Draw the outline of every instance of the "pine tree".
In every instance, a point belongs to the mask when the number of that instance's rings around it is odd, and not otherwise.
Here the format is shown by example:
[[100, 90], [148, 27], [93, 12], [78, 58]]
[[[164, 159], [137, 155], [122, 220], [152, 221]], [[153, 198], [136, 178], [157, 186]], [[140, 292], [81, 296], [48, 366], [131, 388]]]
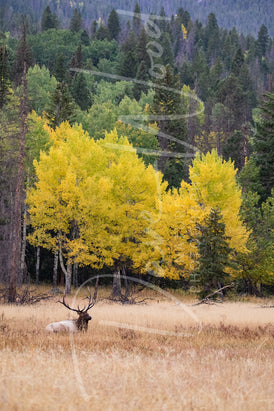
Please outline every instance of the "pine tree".
[[118, 36], [121, 30], [119, 19], [117, 12], [116, 13], [115, 9], [112, 9], [108, 19], [107, 25], [111, 40], [113, 39], [117, 40], [118, 38]]
[[87, 111], [90, 108], [91, 104], [91, 98], [90, 94], [84, 74], [80, 72], [81, 73], [76, 73], [74, 77], [73, 78], [72, 85], [71, 89], [72, 95], [76, 103], [80, 106], [81, 110]]
[[[179, 76], [174, 74], [171, 67], [168, 64], [165, 68], [165, 73], [163, 78], [157, 80], [155, 89], [155, 93], [151, 110], [151, 114], [156, 115], [156, 119], [159, 128], [158, 139], [162, 153], [158, 163], [159, 169], [164, 173], [164, 177], [169, 183], [169, 187], [179, 187], [182, 179], [185, 174], [186, 163], [182, 158], [186, 152], [184, 142], [186, 142], [187, 136], [186, 123], [184, 118], [185, 110], [180, 93], [179, 92], [180, 88]], [[158, 116], [163, 118], [157, 121]], [[168, 155], [168, 151], [171, 155], [169, 159]], [[176, 117], [172, 118], [174, 114]]]
[[134, 13], [132, 25], [134, 33], [137, 35], [139, 34], [141, 27], [141, 21], [140, 14], [141, 12], [140, 7], [138, 3], [136, 3], [134, 9]]
[[58, 82], [62, 82], [65, 81], [66, 76], [67, 68], [65, 61], [65, 57], [63, 53], [56, 55], [53, 73]]
[[239, 76], [240, 71], [242, 66], [244, 63], [244, 56], [241, 48], [239, 48], [236, 53], [234, 59], [232, 63], [231, 69], [231, 73], [235, 75], [235, 76]]
[[274, 93], [266, 93], [260, 107], [261, 115], [259, 120], [256, 125], [256, 131], [254, 141], [254, 156], [257, 166], [260, 167], [260, 180], [265, 190], [265, 194], [260, 198], [264, 201], [271, 193], [271, 189], [274, 185]]
[[218, 209], [211, 209], [203, 224], [198, 226], [200, 233], [198, 240], [199, 262], [198, 267], [195, 273], [198, 277], [198, 281], [202, 289], [200, 293], [201, 298], [203, 298], [215, 289], [223, 285], [229, 275], [225, 270], [230, 265], [229, 256], [232, 250], [228, 244], [228, 238], [225, 234], [225, 225], [222, 219], [222, 215]]
[[59, 127], [62, 122], [67, 121], [71, 124], [74, 122], [75, 114], [75, 105], [73, 100], [69, 92], [67, 85], [63, 82], [58, 84], [49, 104], [46, 110], [46, 117], [48, 120], [50, 126], [55, 129], [58, 125]]
[[148, 69], [149, 68], [151, 64], [150, 58], [148, 53], [147, 52], [147, 45], [148, 39], [145, 28], [143, 27], [141, 30], [139, 35], [137, 39], [137, 53], [139, 62], [145, 61], [144, 62]]
[[263, 24], [260, 28], [258, 35], [256, 46], [257, 50], [257, 54], [260, 58], [265, 56], [266, 54], [267, 48], [269, 44], [269, 37], [267, 27]]
[[0, 109], [2, 108], [6, 101], [10, 85], [9, 75], [8, 64], [8, 56], [7, 47], [0, 47]]
[[144, 61], [141, 61], [140, 65], [139, 65], [136, 77], [136, 79], [143, 82], [143, 84], [141, 84], [135, 83], [133, 89], [133, 95], [136, 100], [139, 101], [139, 100], [143, 91], [146, 95], [148, 91], [148, 87], [145, 83], [149, 81], [148, 69]]
[[32, 64], [32, 52], [30, 47], [27, 42], [26, 36], [27, 30], [27, 24], [25, 20], [25, 18], [23, 18], [22, 27], [22, 34], [17, 48], [16, 53], [14, 68], [14, 76], [16, 85], [19, 85], [24, 71], [24, 60], [26, 63], [27, 70]]
[[12, 222], [12, 231], [11, 236], [12, 240], [11, 259], [11, 268], [9, 277], [8, 298], [8, 302], [12, 303], [16, 303], [16, 290], [20, 272], [21, 243], [22, 211], [22, 207], [24, 192], [24, 171], [25, 151], [27, 127], [27, 113], [28, 109], [27, 104], [27, 81], [26, 79], [27, 69], [28, 47], [26, 41], [26, 29], [25, 20], [23, 20], [22, 35], [21, 50], [23, 71], [21, 80], [22, 90], [22, 95], [20, 103], [20, 124], [19, 145], [18, 158], [15, 166], [17, 170], [14, 201], [13, 205]]
[[83, 46], [88, 46], [90, 45], [90, 41], [89, 36], [86, 30], [83, 30], [82, 34], [81, 32], [81, 44], [85, 45]]
[[47, 6], [43, 13], [41, 23], [41, 27], [42, 31], [45, 31], [54, 28], [58, 29], [59, 23], [57, 17], [54, 13], [53, 15], [49, 6]]
[[82, 17], [80, 12], [76, 9], [75, 9], [72, 17], [70, 23], [70, 27], [69, 25], [70, 30], [74, 33], [76, 33], [80, 31], [82, 27]]
[[120, 73], [123, 76], [131, 78], [136, 78], [138, 60], [136, 48], [136, 38], [133, 32], [130, 32], [129, 36], [122, 46], [123, 55], [121, 60]]

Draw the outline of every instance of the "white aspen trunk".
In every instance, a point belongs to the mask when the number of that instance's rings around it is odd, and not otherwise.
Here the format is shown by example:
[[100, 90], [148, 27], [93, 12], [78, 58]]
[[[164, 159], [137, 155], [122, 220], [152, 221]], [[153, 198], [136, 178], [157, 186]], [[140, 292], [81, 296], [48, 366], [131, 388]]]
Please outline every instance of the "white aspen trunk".
[[67, 270], [64, 264], [61, 247], [61, 243], [60, 245], [59, 256], [60, 260], [60, 264], [65, 277], [65, 294], [71, 294], [71, 286], [72, 268], [72, 264], [68, 264], [67, 266]]
[[72, 270], [72, 264], [68, 264], [65, 276], [65, 294], [71, 294], [71, 286]]
[[40, 247], [38, 244], [36, 251], [36, 285], [40, 284], [39, 283], [40, 266]]
[[57, 281], [58, 265], [58, 248], [55, 252], [54, 257], [53, 275], [53, 288], [57, 288]]

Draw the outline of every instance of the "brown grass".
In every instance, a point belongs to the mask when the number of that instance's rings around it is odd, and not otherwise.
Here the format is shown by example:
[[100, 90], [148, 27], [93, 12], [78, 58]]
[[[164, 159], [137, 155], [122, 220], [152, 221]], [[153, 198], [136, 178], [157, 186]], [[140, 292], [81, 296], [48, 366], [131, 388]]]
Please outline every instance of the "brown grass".
[[227, 303], [209, 306], [201, 305], [193, 307], [166, 300], [155, 300], [143, 305], [127, 306], [101, 301], [94, 307], [92, 313], [93, 319], [86, 334], [68, 335], [52, 335], [44, 333], [44, 328], [49, 322], [69, 318], [67, 310], [61, 305], [54, 302], [45, 302], [35, 306], [0, 306], [0, 410], [183, 410], [274, 410], [273, 360], [274, 356], [274, 308], [259, 308], [258, 303]]

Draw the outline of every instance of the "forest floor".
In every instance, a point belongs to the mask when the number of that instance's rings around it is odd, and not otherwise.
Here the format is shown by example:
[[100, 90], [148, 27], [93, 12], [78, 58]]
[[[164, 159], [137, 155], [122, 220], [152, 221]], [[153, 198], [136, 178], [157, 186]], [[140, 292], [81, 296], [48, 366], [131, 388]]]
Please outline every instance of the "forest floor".
[[[96, 410], [173, 410], [240, 410], [269, 411], [274, 409], [274, 314], [273, 301], [253, 300], [246, 302], [227, 302], [211, 305], [204, 304], [193, 306], [190, 298], [173, 299], [165, 297], [151, 299], [140, 305], [124, 305], [106, 300], [99, 301], [90, 312], [92, 319], [86, 334], [47, 334], [44, 329], [48, 323], [70, 318], [70, 312], [60, 304], [56, 304], [57, 298], [30, 306], [0, 305], [0, 407], [1, 411], [20, 410]], [[83, 305], [84, 301], [79, 299], [76, 304]]]

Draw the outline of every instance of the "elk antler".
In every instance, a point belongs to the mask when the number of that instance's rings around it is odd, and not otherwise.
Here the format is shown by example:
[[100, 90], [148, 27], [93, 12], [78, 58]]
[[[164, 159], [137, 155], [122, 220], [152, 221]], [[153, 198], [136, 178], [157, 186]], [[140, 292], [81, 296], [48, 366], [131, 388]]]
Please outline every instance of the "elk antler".
[[78, 306], [78, 309], [71, 308], [65, 301], [65, 297], [63, 295], [63, 301], [58, 300], [58, 302], [62, 304], [67, 308], [70, 310], [74, 311], [78, 313], [82, 311], [81, 310], [80, 311]]
[[91, 297], [90, 295], [86, 297], [89, 301], [87, 307], [84, 307], [82, 311], [82, 312], [86, 312], [95, 305], [95, 302], [93, 298], [91, 302]]
[[83, 307], [81, 310], [78, 305], [78, 309], [71, 308], [65, 301], [65, 297], [63, 295], [63, 301], [59, 301], [61, 300], [57, 301], [62, 304], [67, 308], [70, 310], [77, 312], [78, 314], [81, 313], [86, 312], [95, 305], [95, 303], [94, 298], [91, 302], [91, 297], [90, 295], [86, 297], [89, 301], [87, 307]]

